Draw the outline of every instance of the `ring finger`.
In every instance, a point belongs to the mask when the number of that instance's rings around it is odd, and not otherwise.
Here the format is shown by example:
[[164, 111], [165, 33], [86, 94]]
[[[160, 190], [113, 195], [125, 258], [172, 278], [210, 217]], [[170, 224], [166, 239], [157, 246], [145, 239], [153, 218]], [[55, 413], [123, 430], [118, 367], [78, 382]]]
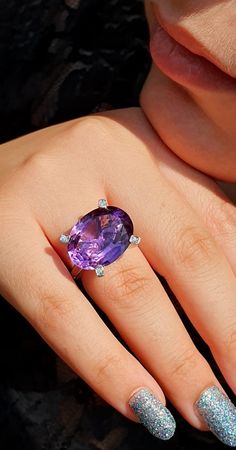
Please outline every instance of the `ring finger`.
[[138, 357], [148, 370], [160, 383], [170, 399], [189, 422], [198, 428], [205, 429], [202, 422], [196, 414], [194, 404], [201, 392], [206, 387], [214, 385], [221, 387], [207, 362], [195, 347], [180, 319], [161, 284], [143, 254], [139, 248], [130, 248], [125, 254], [114, 263], [107, 267], [105, 276], [101, 279], [96, 277], [92, 271], [82, 271], [82, 281], [86, 290], [93, 299], [106, 314], [132, 350]]

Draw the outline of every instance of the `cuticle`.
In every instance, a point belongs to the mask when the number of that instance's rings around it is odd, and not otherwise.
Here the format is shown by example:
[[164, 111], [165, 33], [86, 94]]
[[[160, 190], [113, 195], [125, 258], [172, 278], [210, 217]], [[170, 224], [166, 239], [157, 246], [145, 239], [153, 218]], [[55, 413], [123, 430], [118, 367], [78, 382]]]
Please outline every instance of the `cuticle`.
[[129, 396], [128, 401], [129, 402], [134, 395], [139, 392], [139, 391], [144, 389], [149, 391], [154, 395], [155, 395], [151, 389], [146, 386], [141, 386], [143, 387], [140, 387], [136, 389], [133, 391], [132, 390], [132, 394]]
[[216, 384], [212, 384], [202, 390], [199, 395], [197, 399], [194, 403], [194, 405], [197, 409], [197, 404], [198, 402], [205, 392], [212, 388], [217, 388], [228, 398], [229, 398], [228, 396], [222, 388]]

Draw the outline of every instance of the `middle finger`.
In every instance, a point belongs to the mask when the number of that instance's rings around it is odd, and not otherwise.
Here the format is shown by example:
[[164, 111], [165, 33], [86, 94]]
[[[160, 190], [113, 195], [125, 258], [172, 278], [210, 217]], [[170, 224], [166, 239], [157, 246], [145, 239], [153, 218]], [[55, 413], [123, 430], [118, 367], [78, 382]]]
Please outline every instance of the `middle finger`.
[[[114, 190], [111, 182], [106, 185], [113, 204], [117, 204], [131, 215], [135, 224], [137, 234], [143, 237], [140, 247], [153, 268], [165, 277], [170, 287], [182, 305], [190, 320], [209, 346], [221, 370], [231, 387], [236, 391], [236, 381], [234, 375], [236, 367], [236, 321], [236, 281], [235, 276], [229, 263], [216, 242], [197, 215], [183, 198], [160, 173], [157, 166], [153, 163], [153, 171], [150, 164], [146, 171], [146, 155], [139, 154], [136, 158], [136, 170], [134, 175], [133, 169], [124, 165], [116, 168]], [[135, 189], [130, 189], [128, 195], [122, 182], [124, 178], [131, 179]]]
[[170, 399], [192, 425], [202, 429], [202, 423], [196, 415], [193, 406], [200, 393], [206, 386], [219, 384], [207, 362], [195, 347], [161, 284], [139, 248], [131, 248], [113, 264], [105, 268], [106, 272], [102, 279], [97, 279], [93, 272], [89, 271], [82, 272], [82, 281], [85, 289], [103, 311], [105, 312], [129, 346], [144, 364], [149, 371], [162, 385]]

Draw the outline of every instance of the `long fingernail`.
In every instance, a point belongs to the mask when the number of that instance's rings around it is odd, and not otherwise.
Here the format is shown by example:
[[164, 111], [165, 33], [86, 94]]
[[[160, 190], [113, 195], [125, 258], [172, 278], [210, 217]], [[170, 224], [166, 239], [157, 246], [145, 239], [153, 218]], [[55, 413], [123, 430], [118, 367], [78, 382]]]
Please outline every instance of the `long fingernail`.
[[209, 428], [218, 438], [220, 440], [227, 445], [234, 447], [236, 446], [236, 408], [227, 396], [216, 386], [213, 386], [205, 390], [204, 390], [200, 397], [195, 404], [198, 412], [205, 422]]
[[153, 395], [149, 389], [145, 388], [141, 388], [140, 390], [135, 392], [129, 400], [129, 404], [132, 409], [141, 422], [149, 431], [152, 434], [156, 437], [163, 440], [167, 440], [171, 438], [174, 434], [176, 426], [175, 420], [169, 410]]

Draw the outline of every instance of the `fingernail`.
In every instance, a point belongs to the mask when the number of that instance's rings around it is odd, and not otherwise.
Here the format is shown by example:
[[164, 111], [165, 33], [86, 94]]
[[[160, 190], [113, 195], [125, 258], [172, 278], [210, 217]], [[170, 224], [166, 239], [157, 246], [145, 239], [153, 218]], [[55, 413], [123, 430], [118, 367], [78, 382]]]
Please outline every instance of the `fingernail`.
[[205, 390], [204, 390], [195, 404], [198, 412], [205, 422], [210, 430], [217, 436], [219, 440], [229, 446], [234, 447], [236, 446], [236, 408], [227, 396], [216, 386], [213, 386]]
[[142, 388], [134, 393], [128, 402], [130, 406], [140, 421], [148, 430], [152, 434], [156, 437], [163, 440], [167, 440], [171, 438], [174, 434], [176, 426], [175, 420], [169, 410], [152, 394], [150, 390], [146, 388]]

